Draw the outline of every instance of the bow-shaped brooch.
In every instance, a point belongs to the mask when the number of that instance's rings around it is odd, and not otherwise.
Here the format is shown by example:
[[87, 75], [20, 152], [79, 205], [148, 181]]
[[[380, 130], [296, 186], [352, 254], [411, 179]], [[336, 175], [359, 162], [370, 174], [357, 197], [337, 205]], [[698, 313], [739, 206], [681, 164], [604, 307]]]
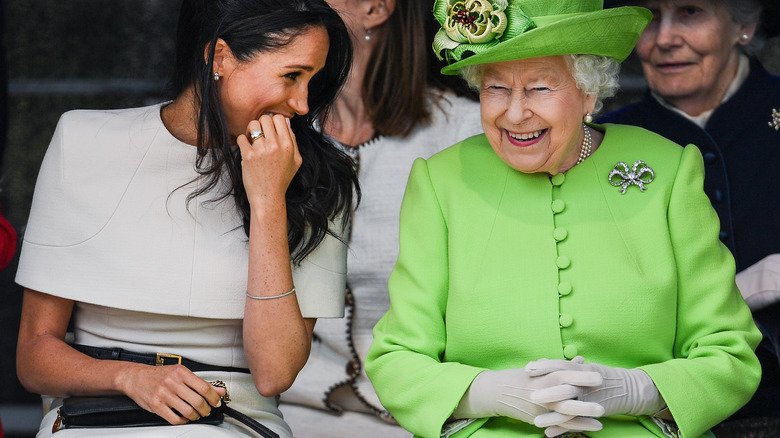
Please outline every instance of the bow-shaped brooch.
[[621, 187], [620, 192], [625, 195], [628, 186], [633, 184], [639, 187], [642, 192], [646, 190], [645, 185], [653, 181], [655, 176], [652, 168], [648, 166], [644, 161], [639, 160], [633, 163], [632, 169], [630, 171], [626, 163], [622, 162], [618, 162], [610, 173], [608, 179], [611, 185]]

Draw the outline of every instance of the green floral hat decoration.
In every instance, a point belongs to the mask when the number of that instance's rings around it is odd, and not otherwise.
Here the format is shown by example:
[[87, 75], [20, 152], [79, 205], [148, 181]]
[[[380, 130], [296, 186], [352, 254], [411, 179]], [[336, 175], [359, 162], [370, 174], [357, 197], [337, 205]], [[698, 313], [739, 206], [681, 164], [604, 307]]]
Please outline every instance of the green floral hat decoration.
[[630, 54], [643, 30], [653, 16], [646, 8], [628, 6], [603, 10], [603, 0], [435, 0], [433, 11], [435, 17], [441, 26], [433, 41], [433, 48], [439, 59], [445, 59], [449, 64], [441, 70], [445, 74], [458, 74], [461, 68], [468, 65], [491, 63], [555, 55], [578, 54], [591, 54], [611, 57], [621, 62]]

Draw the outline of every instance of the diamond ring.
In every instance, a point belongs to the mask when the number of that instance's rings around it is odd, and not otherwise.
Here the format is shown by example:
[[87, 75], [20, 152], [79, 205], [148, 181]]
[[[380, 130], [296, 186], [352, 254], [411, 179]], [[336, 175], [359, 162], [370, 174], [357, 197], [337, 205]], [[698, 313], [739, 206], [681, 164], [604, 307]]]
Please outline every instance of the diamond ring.
[[264, 134], [262, 130], [252, 130], [250, 134], [250, 138], [251, 142], [253, 142], [260, 138], [264, 137]]

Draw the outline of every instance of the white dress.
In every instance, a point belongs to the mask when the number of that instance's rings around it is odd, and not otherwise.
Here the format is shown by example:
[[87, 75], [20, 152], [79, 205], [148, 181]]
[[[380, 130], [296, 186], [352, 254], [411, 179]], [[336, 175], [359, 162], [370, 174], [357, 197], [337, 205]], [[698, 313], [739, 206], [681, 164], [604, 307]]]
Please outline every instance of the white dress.
[[[362, 366], [372, 339], [373, 327], [389, 308], [387, 282], [398, 255], [399, 212], [407, 180], [413, 161], [420, 157], [426, 158], [459, 141], [482, 132], [479, 103], [446, 93], [437, 105], [431, 101], [432, 119], [430, 124], [419, 127], [410, 136], [403, 138], [382, 136], [351, 149], [359, 164], [358, 176], [362, 193], [361, 203], [352, 216], [347, 261], [347, 281], [354, 301], [347, 306], [347, 318], [317, 321], [314, 332], [319, 341], [315, 341], [308, 361], [290, 390], [282, 394], [280, 407], [297, 438], [334, 438], [368, 436], [375, 438], [409, 437], [410, 433], [398, 426], [380, 420], [377, 415], [388, 418]], [[339, 392], [347, 398], [336, 399], [331, 391], [347, 385], [348, 390]], [[357, 367], [359, 372], [349, 375]], [[342, 408], [341, 416], [335, 412]]]
[[[161, 123], [160, 104], [148, 107], [113, 111], [74, 111], [63, 114], [43, 162], [37, 182], [29, 222], [22, 247], [16, 281], [24, 287], [76, 301], [73, 323], [76, 343], [100, 347], [121, 348], [140, 353], [171, 353], [211, 365], [248, 368], [243, 350], [242, 322], [247, 281], [248, 241], [230, 197], [217, 201], [214, 190], [187, 203], [185, 198], [196, 188], [195, 148], [177, 141]], [[334, 318], [343, 317], [346, 261], [346, 246], [337, 239], [329, 237], [293, 273], [299, 304], [304, 317]], [[248, 373], [198, 372], [206, 380], [224, 380], [232, 400], [230, 406], [258, 420], [284, 438], [293, 436], [277, 408], [277, 399], [260, 396]], [[221, 426], [191, 425], [133, 429], [61, 430], [55, 436], [185, 436], [190, 437], [253, 436], [251, 431], [227, 421]], [[45, 415], [38, 437], [49, 437], [60, 399], [44, 397]]]

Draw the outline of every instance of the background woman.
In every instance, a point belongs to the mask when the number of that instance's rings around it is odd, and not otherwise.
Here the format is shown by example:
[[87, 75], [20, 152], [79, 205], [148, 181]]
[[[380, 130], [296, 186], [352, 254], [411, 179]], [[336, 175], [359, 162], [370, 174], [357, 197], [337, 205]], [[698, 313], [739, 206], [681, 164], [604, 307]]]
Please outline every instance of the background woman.
[[780, 211], [780, 192], [771, 172], [761, 170], [765, 163], [780, 161], [780, 78], [769, 75], [755, 56], [767, 38], [780, 34], [780, 3], [773, 1], [749, 0], [644, 0], [631, 3], [650, 8], [654, 17], [638, 41], [636, 49], [648, 86], [644, 99], [605, 116], [600, 122], [632, 124], [652, 130], [682, 145], [694, 144], [702, 151], [705, 168], [704, 188], [720, 219], [720, 238], [730, 249], [735, 259], [738, 285], [766, 337], [757, 351], [763, 370], [762, 382], [752, 401], [740, 412], [739, 416], [778, 416], [777, 407], [780, 402], [780, 371], [775, 340], [780, 332], [780, 278], [775, 254], [780, 253], [780, 232], [777, 227], [776, 212]]
[[430, 49], [438, 25], [431, 15], [432, 1], [408, 0], [328, 0], [342, 16], [353, 37], [354, 56], [349, 80], [324, 124], [325, 132], [338, 141], [357, 162], [361, 189], [361, 202], [352, 217], [347, 262], [347, 319], [319, 320], [309, 361], [290, 390], [282, 395], [282, 411], [298, 437], [392, 437], [410, 435], [397, 425], [380, 403], [362, 367], [372, 338], [371, 330], [389, 306], [387, 281], [398, 254], [398, 217], [404, 189], [413, 160], [419, 157], [428, 157], [448, 145], [481, 131], [477, 102], [455, 94], [470, 92], [457, 77], [440, 75], [440, 64]]
[[439, 0], [433, 8], [442, 28], [436, 46], [450, 62], [444, 73], [461, 73], [479, 87], [484, 136], [475, 136], [414, 165], [401, 209], [399, 258], [390, 279], [391, 308], [377, 325], [365, 367], [382, 401], [400, 424], [418, 436], [539, 437], [581, 431], [591, 437], [664, 437], [669, 430], [686, 437], [700, 436], [747, 401], [758, 383], [761, 369], [752, 350], [761, 338], [735, 285], [733, 257], [717, 238], [718, 220], [702, 188], [701, 156], [695, 147], [682, 148], [657, 135], [631, 126], [588, 124], [601, 99], [616, 90], [618, 65], [629, 53], [651, 15], [646, 9], [630, 7], [602, 10], [600, 0], [553, 3], [539, 0], [482, 3], [484, 16], [475, 18], [459, 8], [462, 3]]
[[[350, 160], [322, 137], [315, 128], [344, 81], [351, 56], [348, 33], [340, 17], [322, 0], [184, 0], [180, 14], [171, 102], [143, 108], [109, 111], [76, 111], [63, 114], [41, 169], [16, 279], [25, 289], [17, 357], [19, 379], [29, 391], [53, 396], [38, 436], [49, 436], [63, 396], [124, 394], [177, 427], [121, 429], [62, 430], [56, 436], [237, 436], [247, 434], [240, 426], [224, 422], [220, 427], [184, 424], [207, 415], [225, 393], [207, 382], [221, 379], [226, 385], [232, 407], [258, 420], [283, 437], [293, 436], [276, 406], [275, 396], [289, 387], [308, 356], [314, 318], [342, 316], [346, 248], [338, 238], [344, 224], [336, 219], [350, 208], [355, 179]], [[158, 352], [181, 356], [183, 365], [153, 366]], [[76, 349], [64, 340], [72, 316]]]

